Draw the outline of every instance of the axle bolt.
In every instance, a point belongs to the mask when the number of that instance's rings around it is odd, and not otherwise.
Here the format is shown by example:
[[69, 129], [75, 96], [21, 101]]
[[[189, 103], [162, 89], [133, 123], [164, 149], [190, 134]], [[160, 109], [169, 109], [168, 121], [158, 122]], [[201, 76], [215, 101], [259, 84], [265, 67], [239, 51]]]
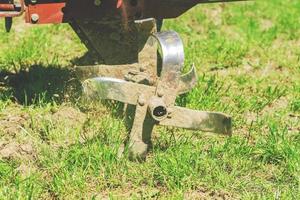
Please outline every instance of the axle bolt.
[[149, 80], [149, 84], [150, 86], [154, 85], [155, 81], [153, 78], [150, 78]]
[[172, 108], [167, 108], [168, 116], [166, 117], [171, 118], [172, 118], [173, 110]]
[[138, 102], [140, 106], [144, 106], [145, 104], [146, 103], [144, 98], [143, 97], [139, 97]]
[[37, 14], [32, 14], [31, 16], [31, 20], [33, 23], [37, 23], [39, 19], [39, 15]]
[[163, 90], [162, 92], [161, 90], [157, 92], [158, 97], [162, 97], [164, 95]]
[[141, 66], [140, 68], [140, 72], [145, 72], [146, 71], [146, 67], [145, 66]]

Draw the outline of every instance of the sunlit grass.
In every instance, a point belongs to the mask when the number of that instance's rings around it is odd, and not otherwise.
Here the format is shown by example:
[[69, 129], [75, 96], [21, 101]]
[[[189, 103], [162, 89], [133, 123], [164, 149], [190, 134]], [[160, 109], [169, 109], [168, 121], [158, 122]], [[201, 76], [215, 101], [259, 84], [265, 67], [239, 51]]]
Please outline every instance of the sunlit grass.
[[[117, 157], [119, 147], [126, 138], [126, 129], [118, 105], [105, 106], [81, 100], [78, 91], [80, 87], [72, 74], [73, 60], [83, 55], [86, 50], [79, 40], [67, 25], [52, 25], [27, 27], [18, 22], [11, 34], [5, 33], [3, 28], [0, 29], [0, 125], [0, 151], [6, 143], [29, 144], [34, 148], [29, 154], [20, 150], [9, 159], [0, 159], [0, 199], [83, 199], [124, 198], [193, 199], [197, 197], [210, 198], [216, 197], [238, 199], [300, 199], [300, 63], [300, 2], [295, 0], [271, 0], [241, 3], [200, 5], [178, 19], [165, 21], [164, 30], [172, 29], [180, 33], [185, 45], [186, 60], [185, 69], [195, 62], [199, 77], [198, 86], [188, 94], [177, 99], [177, 104], [195, 109], [225, 112], [233, 116], [234, 122], [234, 135], [229, 138], [211, 134], [161, 127], [155, 129], [153, 137], [153, 149], [145, 163], [136, 163]], [[8, 125], [14, 126], [16, 133], [6, 129]]]

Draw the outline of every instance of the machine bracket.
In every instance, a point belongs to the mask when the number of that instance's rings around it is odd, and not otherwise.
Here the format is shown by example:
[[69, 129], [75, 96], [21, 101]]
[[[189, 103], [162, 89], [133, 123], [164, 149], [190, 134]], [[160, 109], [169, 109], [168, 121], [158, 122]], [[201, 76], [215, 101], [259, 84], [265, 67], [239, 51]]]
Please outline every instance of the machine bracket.
[[[191, 90], [197, 84], [197, 75], [194, 65], [186, 75], [180, 75], [184, 64], [184, 54], [182, 41], [177, 33], [173, 31], [167, 31], [152, 34], [149, 38], [146, 45], [149, 48], [158, 47], [161, 57], [161, 72], [158, 76], [153, 73], [154, 69], [148, 69], [149, 73], [143, 67], [148, 65], [144, 63], [139, 63], [131, 65], [125, 65], [118, 67], [101, 65], [103, 66], [85, 68], [89, 72], [93, 71], [97, 73], [83, 73], [85, 67], [79, 67], [80, 74], [85, 74], [88, 79], [83, 82], [84, 93], [89, 97], [95, 99], [105, 99], [118, 101], [127, 104], [135, 106], [135, 113], [128, 143], [130, 159], [135, 160], [144, 160], [151, 145], [151, 133], [155, 125], [170, 126], [187, 129], [218, 133], [218, 134], [231, 135], [231, 117], [223, 113], [200, 111], [175, 106], [176, 97]], [[97, 77], [91, 77], [92, 74]], [[144, 82], [138, 81], [143, 79]]]

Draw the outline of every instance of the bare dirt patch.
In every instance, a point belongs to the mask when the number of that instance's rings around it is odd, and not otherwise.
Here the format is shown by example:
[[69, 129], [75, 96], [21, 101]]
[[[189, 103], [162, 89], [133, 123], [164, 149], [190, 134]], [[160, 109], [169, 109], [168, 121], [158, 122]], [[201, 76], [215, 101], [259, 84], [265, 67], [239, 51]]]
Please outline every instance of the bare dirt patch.
[[53, 127], [53, 133], [60, 134], [58, 135], [57, 135], [55, 140], [49, 142], [53, 145], [59, 147], [64, 146], [69, 146], [77, 142], [83, 142], [85, 137], [91, 134], [84, 129], [85, 125], [89, 120], [86, 114], [77, 109], [74, 108], [70, 106], [63, 105], [62, 107], [61, 107], [56, 110], [52, 110], [52, 114], [47, 116], [44, 116], [43, 119], [44, 121], [46, 119]]
[[288, 98], [283, 96], [278, 99], [277, 99], [269, 105], [264, 108], [261, 112], [264, 114], [268, 114], [275, 113], [277, 111], [278, 111], [282, 110], [287, 109], [287, 108], [289, 104], [289, 100]]
[[184, 199], [205, 200], [209, 199], [218, 200], [224, 200], [233, 199], [233, 197], [227, 193], [225, 192], [221, 192], [211, 191], [207, 189], [198, 189], [198, 190], [187, 192], [184, 195]]
[[274, 25], [273, 21], [266, 19], [262, 19], [260, 22], [260, 27], [262, 31], [266, 31], [273, 27]]
[[78, 125], [78, 123], [82, 123], [81, 124], [85, 121], [86, 115], [78, 110], [72, 107], [65, 106], [56, 111], [54, 111], [54, 113], [52, 116], [54, 122], [57, 123], [63, 122], [67, 124], [69, 125], [67, 126], [73, 127]]
[[22, 144], [12, 140], [7, 140], [9, 141], [0, 141], [0, 158], [3, 159], [10, 159], [26, 161], [24, 160], [33, 160], [36, 154], [34, 150], [33, 145], [30, 143], [22, 143]]
[[13, 107], [4, 111], [3, 113], [0, 113], [0, 133], [2, 133], [10, 135], [14, 135], [21, 131], [24, 126], [29, 118], [29, 115], [24, 112], [22, 112], [20, 108], [16, 107], [18, 108]]
[[103, 191], [102, 193], [94, 195], [92, 196], [96, 199], [102, 200], [111, 199], [111, 197], [118, 199], [159, 199], [161, 192], [160, 190], [156, 188], [152, 188], [142, 187], [138, 189], [133, 188], [129, 187], [131, 188], [123, 189], [118, 189], [106, 191]]
[[35, 166], [35, 162], [37, 155], [37, 154], [34, 147], [31, 143], [19, 143], [15, 141], [13, 139], [9, 141], [0, 141], [0, 159], [7, 160], [13, 160], [18, 162], [19, 164], [17, 169], [16, 167], [16, 171], [20, 173], [23, 177], [27, 177], [37, 170], [37, 167]]

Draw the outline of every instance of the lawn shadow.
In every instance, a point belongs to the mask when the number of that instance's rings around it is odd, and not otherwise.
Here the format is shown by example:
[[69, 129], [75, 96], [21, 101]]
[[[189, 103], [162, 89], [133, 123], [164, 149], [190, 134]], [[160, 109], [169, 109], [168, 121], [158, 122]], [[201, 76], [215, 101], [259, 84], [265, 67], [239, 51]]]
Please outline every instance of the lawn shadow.
[[[12, 72], [4, 70], [0, 71], [0, 86], [3, 86], [11, 94], [7, 98], [19, 104], [27, 106], [33, 105], [36, 106], [55, 103], [60, 104], [68, 101], [77, 105], [78, 105], [81, 112], [89, 112], [89, 107], [77, 102], [81, 101], [84, 96], [82, 92], [82, 85], [79, 78], [77, 77], [75, 69], [70, 67], [62, 67], [55, 65], [40, 65], [36, 64], [22, 69], [17, 72]], [[126, 105], [120, 102], [107, 100], [100, 100], [92, 100], [96, 102], [97, 101], [108, 109], [111, 116], [118, 119], [124, 120], [125, 126], [128, 133], [131, 130], [135, 112], [135, 106], [131, 105]], [[86, 64], [91, 64], [92, 60], [85, 57], [80, 63], [79, 60], [74, 60], [74, 63]]]
[[57, 103], [61, 103], [67, 99], [71, 100], [77, 98], [81, 93], [81, 84], [77, 79], [75, 75], [74, 70], [69, 68], [63, 68], [56, 66], [51, 65], [47, 66], [38, 65], [34, 65], [21, 70], [16, 73], [12, 73], [7, 71], [0, 71], [0, 82], [7, 88], [11, 91], [12, 95], [12, 100], [24, 105], [30, 105], [40, 103], [50, 103], [54, 101]]

